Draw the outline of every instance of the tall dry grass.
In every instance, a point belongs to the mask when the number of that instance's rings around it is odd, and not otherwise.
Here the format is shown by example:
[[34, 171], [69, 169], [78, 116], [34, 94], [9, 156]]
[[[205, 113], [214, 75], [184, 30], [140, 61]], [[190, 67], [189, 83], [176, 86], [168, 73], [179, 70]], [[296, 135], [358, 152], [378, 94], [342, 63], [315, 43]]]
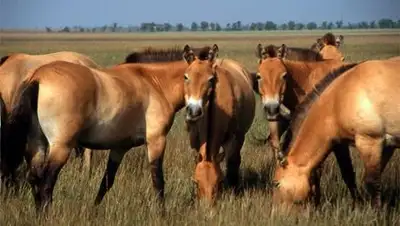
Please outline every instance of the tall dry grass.
[[[365, 205], [351, 211], [351, 199], [341, 178], [334, 158], [329, 157], [324, 164], [324, 171], [321, 182], [322, 188], [322, 206], [316, 210], [309, 208], [300, 214], [286, 214], [273, 211], [271, 200], [270, 179], [273, 173], [272, 154], [268, 146], [257, 142], [269, 133], [261, 111], [257, 107], [257, 114], [242, 151], [241, 182], [243, 193], [237, 197], [226, 190], [215, 208], [209, 209], [194, 201], [194, 185], [190, 180], [194, 167], [194, 153], [189, 148], [187, 136], [183, 126], [183, 113], [179, 112], [168, 138], [164, 167], [166, 183], [166, 192], [165, 215], [161, 218], [153, 193], [145, 147], [136, 148], [127, 154], [118, 172], [114, 186], [98, 208], [93, 208], [93, 203], [104, 171], [108, 151], [99, 151], [94, 154], [93, 177], [88, 180], [80, 170], [80, 162], [72, 157], [62, 171], [55, 189], [52, 209], [46, 217], [36, 217], [29, 187], [25, 185], [18, 196], [1, 195], [0, 214], [0, 225], [294, 225], [400, 225], [400, 206], [398, 200], [400, 189], [399, 152], [395, 154], [389, 163], [382, 179], [384, 203], [389, 206], [379, 213]], [[43, 53], [65, 50], [77, 51], [88, 55], [101, 65], [108, 66], [122, 62], [125, 56], [131, 51], [148, 45], [160, 47], [189, 44], [196, 46], [217, 43], [220, 48], [220, 57], [230, 57], [243, 63], [252, 71], [256, 70], [255, 46], [260, 42], [266, 44], [286, 44], [290, 46], [309, 47], [319, 34], [293, 36], [254, 35], [249, 39], [244, 35], [222, 33], [215, 40], [213, 36], [203, 35], [185, 40], [176, 36], [168, 35], [150, 39], [130, 37], [126, 39], [104, 40], [100, 38], [80, 40], [66, 38], [49, 40], [31, 39], [26, 35], [21, 39], [5, 38], [0, 46], [0, 56], [12, 52]], [[348, 61], [359, 61], [367, 59], [381, 59], [400, 54], [400, 40], [392, 35], [345, 35], [343, 51]], [[362, 189], [361, 178], [363, 169], [356, 150], [352, 151], [360, 189]]]

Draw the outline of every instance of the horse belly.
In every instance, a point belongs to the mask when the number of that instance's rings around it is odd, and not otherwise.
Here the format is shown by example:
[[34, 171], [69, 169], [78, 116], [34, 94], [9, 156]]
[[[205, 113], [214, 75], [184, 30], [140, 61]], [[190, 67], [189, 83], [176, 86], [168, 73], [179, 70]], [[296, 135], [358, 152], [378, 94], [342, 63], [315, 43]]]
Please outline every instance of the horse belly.
[[81, 132], [79, 136], [78, 142], [87, 147], [92, 147], [96, 149], [129, 148], [141, 145], [145, 143], [146, 133], [146, 127], [144, 119], [142, 116], [138, 116], [134, 117], [132, 113], [132, 116], [120, 117], [115, 117], [107, 120], [103, 120], [99, 121], [92, 125], [87, 129]]

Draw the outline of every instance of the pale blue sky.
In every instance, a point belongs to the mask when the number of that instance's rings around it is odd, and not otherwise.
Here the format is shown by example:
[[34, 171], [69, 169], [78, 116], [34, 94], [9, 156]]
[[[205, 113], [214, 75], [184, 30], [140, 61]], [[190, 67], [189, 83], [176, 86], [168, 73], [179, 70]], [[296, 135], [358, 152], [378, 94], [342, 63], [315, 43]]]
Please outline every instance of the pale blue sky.
[[349, 22], [369, 21], [383, 18], [400, 19], [400, 0], [276, 0], [193, 0], [148, 0], [0, 0], [0, 28], [35, 28], [72, 26], [76, 25], [87, 26], [100, 26], [114, 22], [123, 25], [138, 25], [142, 22], [154, 22], [159, 23], [168, 22], [174, 24], [181, 22], [188, 26], [194, 21], [199, 22], [203, 20], [211, 22], [220, 22], [224, 27], [226, 23], [240, 20], [244, 23], [269, 20], [280, 23], [292, 20], [305, 23], [311, 21], [322, 22], [323, 20], [332, 21], [343, 19], [345, 23]]

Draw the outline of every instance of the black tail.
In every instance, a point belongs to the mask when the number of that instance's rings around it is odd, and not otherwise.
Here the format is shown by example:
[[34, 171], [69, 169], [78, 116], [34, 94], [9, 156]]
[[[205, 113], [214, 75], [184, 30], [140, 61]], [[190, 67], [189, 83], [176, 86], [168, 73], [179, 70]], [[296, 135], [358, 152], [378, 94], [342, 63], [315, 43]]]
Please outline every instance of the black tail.
[[22, 163], [25, 152], [28, 134], [32, 126], [32, 115], [37, 113], [37, 103], [39, 87], [39, 84], [36, 80], [31, 82], [24, 82], [16, 93], [14, 104], [11, 112], [7, 118], [6, 123], [2, 127], [8, 132], [2, 133], [1, 151], [1, 166], [4, 176], [14, 176], [16, 170], [21, 163]]

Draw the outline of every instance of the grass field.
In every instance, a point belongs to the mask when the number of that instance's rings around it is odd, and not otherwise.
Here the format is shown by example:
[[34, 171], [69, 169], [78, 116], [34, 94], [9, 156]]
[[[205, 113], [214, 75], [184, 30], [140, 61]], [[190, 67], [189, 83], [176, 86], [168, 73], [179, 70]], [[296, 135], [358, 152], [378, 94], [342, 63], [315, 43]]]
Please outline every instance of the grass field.
[[[241, 182], [244, 188], [244, 193], [238, 197], [225, 192], [215, 208], [211, 210], [192, 202], [194, 186], [190, 179], [194, 168], [193, 153], [189, 148], [188, 138], [183, 126], [182, 112], [180, 112], [169, 134], [164, 165], [164, 171], [166, 183], [166, 212], [164, 217], [160, 217], [155, 205], [145, 147], [139, 147], [127, 154], [118, 172], [114, 186], [97, 209], [92, 208], [93, 204], [105, 167], [108, 151], [97, 151], [94, 155], [94, 172], [92, 178], [88, 179], [79, 171], [80, 162], [72, 157], [62, 171], [55, 189], [53, 207], [46, 218], [36, 218], [29, 187], [24, 188], [21, 194], [16, 197], [3, 197], [0, 206], [0, 225], [231, 225], [400, 225], [400, 204], [397, 200], [400, 193], [400, 170], [398, 166], [400, 155], [396, 152], [386, 168], [382, 181], [384, 201], [389, 206], [382, 211], [376, 212], [367, 206], [350, 209], [351, 199], [341, 178], [335, 160], [330, 156], [324, 164], [324, 173], [322, 177], [322, 206], [317, 210], [308, 209], [298, 215], [286, 215], [275, 212], [271, 213], [271, 200], [270, 179], [272, 174], [271, 151], [267, 145], [259, 144], [255, 138], [263, 138], [269, 133], [261, 110], [257, 108], [257, 114], [242, 151]], [[24, 52], [33, 54], [53, 52], [63, 50], [76, 51], [88, 55], [98, 63], [104, 66], [109, 66], [122, 62], [128, 53], [146, 46], [163, 47], [188, 44], [195, 46], [218, 44], [220, 48], [220, 57], [228, 57], [238, 60], [254, 72], [257, 67], [254, 47], [260, 42], [264, 44], [285, 44], [289, 46], [308, 47], [324, 32], [281, 33], [273, 32], [237, 33], [129, 34], [42, 34], [14, 33], [0, 34], [0, 56], [14, 52]], [[345, 37], [342, 49], [347, 61], [353, 62], [369, 59], [383, 59], [400, 54], [400, 39], [397, 31], [359, 32], [352, 31], [352, 33], [342, 33]], [[363, 169], [356, 150], [352, 151], [353, 158], [356, 166], [358, 185], [362, 190], [361, 177]]]

